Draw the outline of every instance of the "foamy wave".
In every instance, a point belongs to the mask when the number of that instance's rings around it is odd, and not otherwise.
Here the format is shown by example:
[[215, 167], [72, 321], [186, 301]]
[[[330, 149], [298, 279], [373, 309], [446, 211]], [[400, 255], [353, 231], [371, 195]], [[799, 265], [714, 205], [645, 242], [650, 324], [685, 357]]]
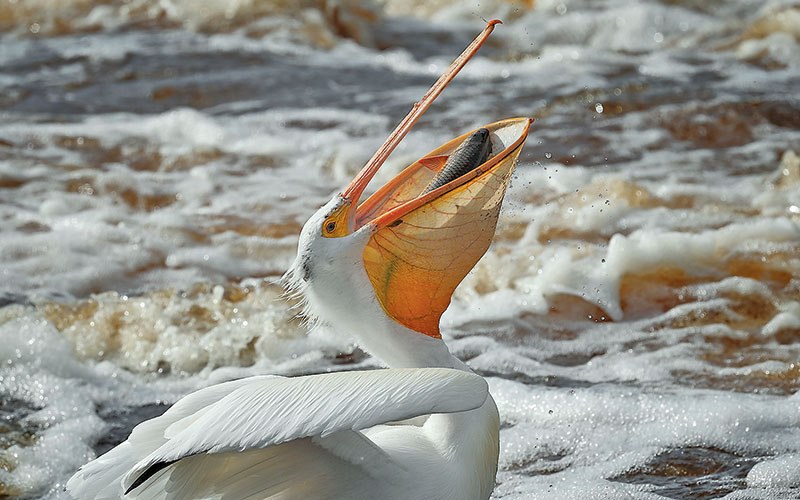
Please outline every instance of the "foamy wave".
[[95, 2], [86, 0], [27, 0], [16, 2], [4, 2], [0, 7], [0, 30], [10, 31], [20, 35], [37, 36], [55, 35], [125, 28], [181, 28], [210, 32], [227, 32], [241, 29], [251, 37], [287, 29], [294, 33], [296, 39], [331, 47], [338, 36], [352, 38], [369, 45], [372, 41], [371, 27], [381, 17], [378, 4], [348, 0], [294, 0], [266, 1], [250, 0], [233, 2], [221, 0], [204, 1], [200, 7], [192, 0], [136, 0], [128, 2], [116, 1], [99, 5]]
[[[616, 321], [656, 316], [650, 324], [673, 323], [675, 319], [657, 317], [675, 307], [675, 317], [693, 317], [696, 325], [706, 313], [713, 316], [713, 322], [742, 326], [750, 321], [762, 328], [793, 304], [794, 277], [800, 273], [800, 257], [796, 243], [800, 238], [800, 222], [793, 200], [800, 196], [800, 183], [793, 180], [794, 154], [785, 154], [776, 174], [743, 183], [737, 197], [722, 200], [714, 197], [713, 190], [692, 188], [694, 195], [675, 187], [656, 196], [648, 188], [603, 175], [594, 177], [577, 168], [555, 183], [562, 193], [542, 206], [522, 204], [502, 218], [494, 246], [457, 291], [455, 304], [444, 316], [445, 324], [456, 327], [475, 321], [532, 313], [588, 321]], [[770, 285], [754, 290], [731, 290], [728, 277], [742, 285], [764, 281]], [[741, 304], [741, 297], [759, 297], [764, 305], [751, 307]], [[744, 217], [737, 215], [744, 203], [750, 203], [751, 213]], [[691, 313], [687, 303], [694, 303], [699, 309]], [[531, 173], [542, 185], [541, 173]], [[698, 210], [698, 204], [707, 204], [708, 210]], [[696, 207], [691, 214], [685, 211], [686, 206]], [[711, 298], [724, 299], [722, 306]]]
[[736, 47], [736, 53], [738, 57], [768, 69], [782, 69], [790, 65], [796, 67], [800, 64], [800, 18], [800, 5], [788, 5], [778, 2], [768, 2], [754, 17], [746, 26], [744, 30], [731, 45]]
[[[284, 300], [278, 300], [282, 290], [276, 286], [256, 283], [246, 286], [216, 286], [198, 285], [182, 292], [168, 289], [137, 296], [120, 295], [114, 292], [107, 292], [73, 304], [42, 303], [36, 308], [70, 342], [79, 358], [111, 361], [116, 365], [134, 372], [173, 373], [190, 373], [222, 367], [249, 366], [288, 359], [300, 352], [320, 352], [320, 338], [309, 338], [295, 317], [297, 313]], [[346, 350], [346, 341], [338, 346]]]
[[755, 465], [747, 475], [747, 481], [749, 486], [756, 488], [800, 488], [800, 455], [796, 454], [785, 454], [770, 460], [765, 461]]
[[[503, 498], [528, 498], [535, 491], [535, 498], [586, 498], [586, 491], [603, 498], [657, 498], [661, 478], [679, 492], [682, 486], [675, 478], [674, 457], [683, 456], [687, 464], [705, 461], [717, 469], [719, 476], [707, 475], [708, 492], [731, 486], [731, 471], [725, 470], [738, 455], [778, 454], [778, 458], [755, 465], [746, 478], [748, 485], [755, 488], [771, 487], [774, 495], [779, 487], [796, 487], [796, 475], [788, 472], [797, 459], [795, 452], [798, 434], [791, 426], [797, 424], [796, 397], [782, 399], [741, 394], [724, 394], [713, 391], [696, 392], [692, 395], [658, 391], [635, 394], [620, 388], [527, 388], [515, 382], [492, 380], [489, 385], [508, 428], [501, 432], [501, 470], [496, 495]], [[764, 405], [769, 405], [771, 412], [762, 411]], [[687, 474], [697, 474], [688, 466]]]

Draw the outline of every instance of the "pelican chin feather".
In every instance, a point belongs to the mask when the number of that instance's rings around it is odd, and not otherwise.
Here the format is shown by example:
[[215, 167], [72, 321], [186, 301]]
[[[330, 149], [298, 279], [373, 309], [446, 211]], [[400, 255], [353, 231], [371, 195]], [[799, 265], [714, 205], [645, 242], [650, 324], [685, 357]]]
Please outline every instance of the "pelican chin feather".
[[140, 423], [123, 443], [81, 468], [67, 483], [67, 490], [75, 499], [276, 499], [487, 500], [493, 490], [499, 450], [499, 416], [485, 381], [449, 352], [439, 333], [439, 320], [456, 286], [487, 250], [492, 238], [506, 188], [532, 121], [527, 118], [513, 118], [489, 124], [456, 138], [419, 159], [362, 202], [362, 194], [381, 165], [418, 118], [480, 46], [498, 21], [492, 21], [413, 109], [350, 184], [308, 220], [301, 231], [297, 257], [284, 279], [306, 302], [307, 314], [323, 320], [340, 332], [352, 335], [360, 345], [390, 368], [294, 377], [256, 376], [215, 385], [187, 395], [159, 417]]

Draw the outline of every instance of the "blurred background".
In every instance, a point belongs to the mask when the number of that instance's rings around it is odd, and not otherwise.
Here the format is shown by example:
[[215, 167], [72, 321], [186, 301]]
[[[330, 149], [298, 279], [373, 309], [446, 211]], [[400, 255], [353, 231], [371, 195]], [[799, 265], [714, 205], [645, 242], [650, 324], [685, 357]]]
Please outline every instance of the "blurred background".
[[536, 119], [508, 193], [493, 247], [460, 286], [442, 324], [450, 349], [488, 379], [502, 418], [500, 470], [494, 498], [781, 498], [800, 498], [800, 69], [800, 2], [783, 0], [682, 0], [378, 1], [0, 0], [0, 498], [64, 498], [63, 483], [79, 466], [125, 438], [134, 424], [162, 412], [186, 391], [255, 373], [300, 374], [379, 366], [346, 336], [321, 326], [308, 333], [275, 282], [293, 260], [299, 230], [310, 215], [353, 177], [396, 124], [489, 19], [502, 18], [488, 42], [418, 123], [375, 180], [375, 187], [438, 145], [480, 125], [519, 115]]

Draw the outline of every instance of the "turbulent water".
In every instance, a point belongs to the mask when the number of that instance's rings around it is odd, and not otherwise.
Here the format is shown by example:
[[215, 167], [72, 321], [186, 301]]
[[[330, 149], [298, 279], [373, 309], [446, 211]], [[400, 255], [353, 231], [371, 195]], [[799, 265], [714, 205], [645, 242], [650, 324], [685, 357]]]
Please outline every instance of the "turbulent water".
[[487, 44], [438, 100], [378, 175], [376, 185], [454, 136], [498, 119], [523, 115], [537, 118], [507, 196], [493, 246], [457, 291], [442, 328], [451, 350], [489, 380], [502, 421], [500, 467], [493, 498], [800, 499], [800, 4], [794, 1], [719, 0], [479, 2], [392, 0], [369, 5], [353, 1], [193, 2], [186, 0], [7, 0], [0, 7], [0, 264], [0, 497], [64, 498], [63, 485], [76, 468], [126, 437], [131, 427], [197, 387], [256, 373], [300, 374], [379, 366], [346, 336], [322, 327], [308, 333], [274, 283], [294, 257], [298, 232], [304, 220], [356, 173], [399, 119], [491, 17], [504, 19]]

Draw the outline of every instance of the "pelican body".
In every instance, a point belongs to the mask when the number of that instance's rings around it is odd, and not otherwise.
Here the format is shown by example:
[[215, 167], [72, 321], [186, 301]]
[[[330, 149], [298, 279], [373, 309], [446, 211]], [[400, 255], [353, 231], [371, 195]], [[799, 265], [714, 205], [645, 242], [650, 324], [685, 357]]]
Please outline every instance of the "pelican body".
[[[67, 483], [67, 490], [75, 499], [366, 500], [487, 500], [493, 492], [499, 449], [499, 415], [485, 381], [449, 352], [439, 333], [439, 321], [456, 286], [486, 251], [492, 239], [504, 193], [532, 120], [521, 118], [500, 121], [460, 136], [418, 160], [361, 203], [360, 198], [375, 173], [413, 124], [485, 40], [497, 22], [493, 20], [428, 92], [345, 190], [317, 211], [302, 228], [296, 259], [284, 278], [289, 288], [303, 296], [308, 314], [355, 338], [358, 344], [390, 368], [295, 377], [256, 376], [212, 386], [185, 396], [161, 416], [138, 424], [126, 441], [80, 469]], [[468, 142], [479, 140], [475, 164], [454, 168]]]

